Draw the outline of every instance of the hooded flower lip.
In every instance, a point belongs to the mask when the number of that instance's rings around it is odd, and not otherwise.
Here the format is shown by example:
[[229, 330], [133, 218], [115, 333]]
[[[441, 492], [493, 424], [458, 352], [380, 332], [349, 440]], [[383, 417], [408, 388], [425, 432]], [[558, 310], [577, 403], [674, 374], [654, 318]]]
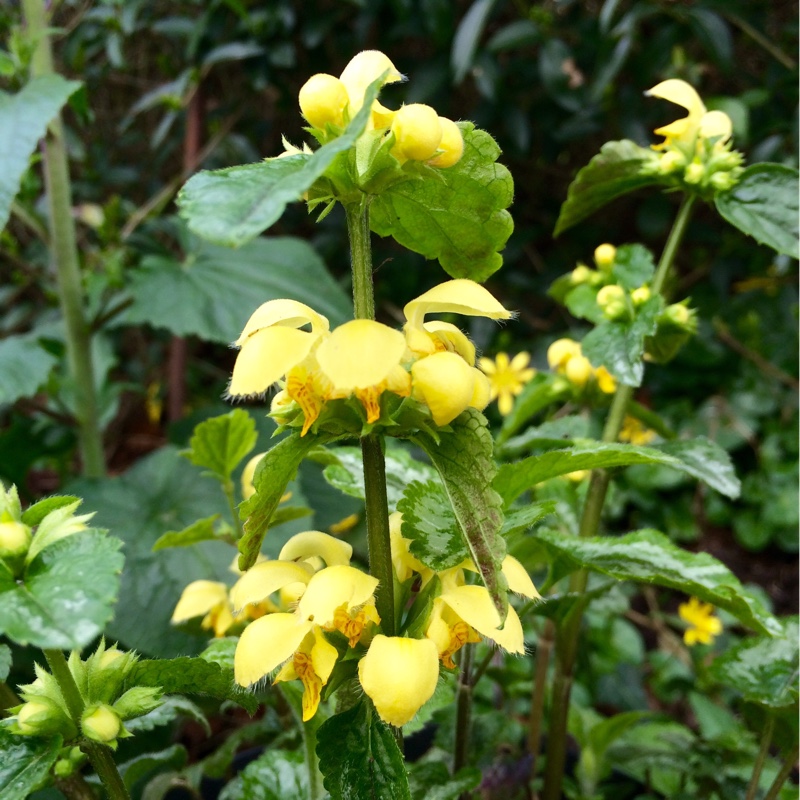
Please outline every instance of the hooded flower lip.
[[185, 588], [174, 610], [171, 620], [173, 624], [184, 622], [197, 617], [204, 616], [202, 627], [206, 629], [213, 629], [215, 636], [222, 637], [235, 621], [232, 611], [227, 587], [224, 583], [206, 580], [199, 580], [191, 583]]
[[450, 423], [469, 406], [474, 394], [476, 370], [465, 362], [461, 356], [451, 352], [436, 352], [415, 362], [411, 367], [412, 385], [412, 395], [427, 405], [436, 424], [442, 426]]
[[359, 679], [363, 689], [373, 702], [382, 720], [398, 727], [408, 723], [432, 696], [437, 686], [439, 669], [436, 645], [430, 639], [417, 639], [385, 636], [379, 633], [373, 640], [366, 655], [361, 660], [358, 667]]
[[[363, 105], [364, 95], [370, 84], [386, 73], [383, 84], [406, 81], [405, 76], [399, 72], [389, 58], [382, 51], [372, 50], [367, 50], [359, 53], [351, 59], [341, 74], [339, 79], [346, 89], [349, 100], [349, 111], [351, 119]], [[379, 102], [374, 101], [372, 111], [372, 121], [373, 127], [384, 127], [391, 123], [392, 112], [382, 106]]]

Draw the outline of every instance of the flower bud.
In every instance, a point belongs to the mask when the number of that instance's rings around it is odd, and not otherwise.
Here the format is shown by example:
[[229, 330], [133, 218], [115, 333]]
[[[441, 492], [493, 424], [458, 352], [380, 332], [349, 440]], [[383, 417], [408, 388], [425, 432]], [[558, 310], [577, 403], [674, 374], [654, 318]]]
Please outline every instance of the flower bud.
[[592, 375], [593, 371], [591, 364], [587, 358], [581, 355], [571, 357], [565, 367], [565, 375], [571, 383], [579, 388], [584, 387]]
[[651, 292], [648, 286], [641, 286], [631, 292], [631, 299], [635, 307], [637, 307], [643, 304], [649, 300], [651, 296]]
[[49, 735], [60, 734], [65, 738], [71, 738], [76, 732], [74, 725], [65, 712], [56, 702], [45, 696], [36, 696], [21, 706], [17, 713], [17, 720], [18, 732], [23, 735]]
[[684, 155], [678, 151], [674, 150], [668, 150], [660, 156], [658, 166], [658, 172], [663, 175], [667, 175], [682, 169], [686, 163], [686, 159]]
[[684, 173], [684, 178], [685, 182], [694, 185], [701, 183], [706, 173], [705, 166], [697, 162], [693, 162], [687, 166]]
[[613, 245], [606, 243], [599, 245], [595, 250], [594, 255], [595, 262], [598, 268], [605, 271], [609, 271], [613, 265], [616, 257], [616, 249]]
[[571, 272], [570, 281], [573, 285], [579, 285], [590, 281], [594, 270], [589, 269], [586, 265], [580, 264]]
[[160, 689], [151, 687], [135, 686], [124, 693], [113, 705], [113, 710], [121, 719], [126, 720], [146, 714], [162, 705], [162, 693]]
[[87, 738], [100, 743], [108, 744], [114, 741], [120, 733], [122, 727], [120, 717], [112, 708], [105, 704], [100, 704], [89, 707], [85, 710], [81, 720], [81, 729]]
[[616, 320], [627, 316], [628, 311], [626, 299], [626, 292], [621, 286], [615, 285], [609, 285], [600, 289], [597, 296], [597, 302], [603, 311], [605, 317], [611, 320]]
[[9, 521], [0, 522], [0, 558], [11, 558], [24, 555], [27, 553], [32, 537], [30, 527], [20, 522], [11, 520]]
[[664, 312], [664, 319], [677, 327], [693, 333], [697, 329], [696, 315], [694, 311], [688, 308], [682, 303], [676, 303], [667, 307]]
[[576, 483], [580, 482], [586, 478], [589, 474], [590, 470], [579, 470], [564, 474], [565, 478], [572, 482]]
[[391, 151], [400, 160], [411, 160], [424, 161], [432, 158], [439, 147], [443, 137], [442, 126], [434, 109], [424, 104], [409, 104], [399, 108], [392, 121], [391, 130], [395, 136], [395, 144]]
[[573, 356], [581, 355], [581, 348], [579, 343], [573, 340], [566, 338], [555, 340], [549, 347], [547, 353], [547, 360], [551, 369], [561, 370]]
[[314, 127], [323, 129], [327, 123], [341, 127], [344, 123], [344, 110], [348, 103], [348, 93], [343, 83], [336, 77], [321, 72], [310, 77], [299, 91], [299, 103], [302, 115]]
[[719, 191], [728, 191], [739, 182], [732, 172], [726, 171], [719, 171], [710, 176], [709, 182], [713, 188]]
[[442, 137], [438, 147], [440, 153], [428, 161], [429, 165], [440, 168], [447, 168], [453, 166], [461, 159], [464, 149], [464, 143], [462, 134], [456, 123], [449, 119], [444, 117], [439, 117], [439, 121], [441, 126]]

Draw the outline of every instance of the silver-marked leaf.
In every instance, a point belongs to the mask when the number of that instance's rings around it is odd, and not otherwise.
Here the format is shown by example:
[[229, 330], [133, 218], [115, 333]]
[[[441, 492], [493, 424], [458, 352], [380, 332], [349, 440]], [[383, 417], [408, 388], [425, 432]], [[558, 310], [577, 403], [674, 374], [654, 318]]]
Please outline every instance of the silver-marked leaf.
[[735, 499], [740, 495], [741, 484], [736, 475], [729, 454], [713, 441], [705, 437], [699, 437], [689, 440], [673, 440], [653, 445], [652, 447], [679, 459], [682, 465], [681, 470], [697, 478], [727, 497]]
[[14, 734], [6, 727], [0, 727], [0, 796], [5, 800], [25, 800], [37, 789], [44, 785], [47, 780], [50, 769], [58, 757], [62, 742], [60, 736], [45, 739], [41, 738]]
[[238, 776], [225, 787], [219, 796], [220, 800], [288, 800], [288, 798], [303, 798], [308, 796], [308, 770], [301, 750], [290, 751], [277, 749], [268, 749], [254, 761], [247, 766]]

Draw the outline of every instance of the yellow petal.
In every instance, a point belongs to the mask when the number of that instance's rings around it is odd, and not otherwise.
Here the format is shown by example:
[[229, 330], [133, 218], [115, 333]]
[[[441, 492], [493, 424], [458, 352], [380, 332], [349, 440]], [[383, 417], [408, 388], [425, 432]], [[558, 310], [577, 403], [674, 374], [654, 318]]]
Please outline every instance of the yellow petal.
[[450, 352], [439, 352], [416, 361], [411, 368], [413, 396], [428, 406], [437, 425], [447, 425], [469, 406], [474, 393], [476, 370], [468, 365], [460, 356]]
[[379, 634], [373, 640], [367, 653], [359, 663], [359, 679], [365, 692], [372, 700], [380, 716], [385, 722], [399, 727], [409, 722], [434, 693], [438, 679], [438, 655], [435, 643], [429, 639], [414, 639], [386, 636]]
[[343, 113], [348, 103], [348, 94], [346, 88], [339, 78], [323, 73], [318, 73], [309, 78], [300, 90], [298, 99], [302, 115], [313, 127], [322, 128], [328, 123], [338, 126], [343, 125]]
[[426, 314], [448, 312], [474, 316], [481, 316], [493, 319], [509, 319], [513, 316], [481, 285], [468, 279], [455, 279], [438, 285], [408, 303], [404, 308], [404, 314], [410, 326], [414, 328], [421, 328]]
[[228, 392], [231, 396], [241, 396], [259, 394], [264, 392], [308, 355], [320, 335], [282, 326], [274, 326], [259, 330], [246, 339], [236, 359]]
[[253, 480], [256, 468], [266, 453], [262, 452], [254, 456], [248, 461], [243, 470], [241, 478], [241, 486], [243, 499], [248, 500], [255, 492]]
[[340, 79], [346, 88], [350, 103], [350, 116], [354, 116], [363, 104], [364, 94], [368, 86], [388, 70], [388, 74], [384, 80], [384, 84], [397, 82], [405, 79], [385, 54], [376, 50], [367, 50], [359, 53], [351, 59], [341, 74]]
[[216, 606], [222, 603], [227, 603], [228, 597], [228, 588], [224, 583], [205, 580], [199, 580], [191, 583], [184, 589], [178, 603], [175, 608], [171, 619], [172, 623], [179, 623], [206, 614]]
[[256, 603], [263, 600], [273, 593], [290, 584], [301, 582], [307, 584], [310, 580], [313, 572], [307, 565], [286, 561], [265, 561], [255, 565], [240, 578], [231, 590], [231, 602], [235, 610], [239, 610], [251, 603]]
[[487, 406], [491, 398], [491, 384], [489, 379], [484, 373], [477, 369], [474, 369], [474, 375], [475, 381], [473, 391], [473, 395], [468, 405], [481, 411]]
[[254, 684], [292, 656], [312, 627], [311, 623], [301, 620], [296, 614], [276, 613], [259, 618], [250, 624], [243, 632], [237, 645], [234, 657], [234, 675], [238, 685], [247, 686]]
[[475, 366], [475, 346], [463, 332], [453, 324], [438, 320], [424, 323], [423, 327], [428, 332], [447, 350], [458, 354], [471, 366]]
[[419, 161], [424, 161], [433, 157], [439, 147], [442, 137], [442, 128], [436, 111], [428, 105], [416, 103], [401, 106], [392, 119], [391, 130], [395, 137], [395, 143], [392, 148], [392, 154], [401, 161], [409, 159]]
[[328, 319], [303, 303], [288, 299], [276, 299], [264, 303], [252, 314], [240, 336], [234, 344], [241, 347], [249, 337], [259, 330], [277, 325], [292, 328], [300, 328], [309, 323], [313, 333], [327, 332], [330, 328]]
[[401, 333], [373, 320], [357, 319], [336, 328], [320, 345], [316, 353], [317, 362], [332, 384], [334, 393], [352, 392], [358, 389], [365, 389], [380, 384], [400, 362], [406, 350], [406, 341]]
[[429, 619], [425, 635], [435, 643], [439, 654], [445, 652], [450, 645], [451, 635], [450, 626], [442, 619], [442, 613], [443, 605], [440, 598], [436, 598], [433, 603], [433, 609]]
[[550, 345], [547, 351], [547, 360], [550, 367], [557, 370], [564, 367], [569, 360], [574, 356], [581, 354], [581, 348], [580, 343], [567, 338], [563, 338], [555, 341]]
[[482, 586], [472, 585], [461, 585], [463, 586], [452, 587], [440, 594], [440, 600], [447, 605], [462, 619], [483, 635], [491, 637], [492, 633], [496, 631], [500, 623], [499, 615], [486, 588]]
[[507, 580], [509, 590], [516, 593], [532, 599], [541, 597], [534, 585], [528, 573], [519, 561], [512, 556], [507, 555], [502, 564], [502, 571]]
[[321, 629], [315, 626], [314, 633], [314, 643], [311, 650], [311, 657], [314, 671], [319, 677], [323, 685], [326, 684], [335, 665], [338, 657], [338, 651], [333, 645], [329, 643]]
[[297, 611], [301, 618], [323, 626], [328, 625], [333, 621], [336, 609], [345, 603], [348, 609], [365, 603], [373, 594], [378, 583], [377, 579], [351, 566], [333, 566], [324, 569], [314, 575], [298, 605]]
[[729, 116], [721, 111], [716, 110], [708, 112], [701, 118], [699, 131], [700, 135], [706, 138], [721, 137], [721, 141], [726, 141], [732, 136], [732, 122]]
[[461, 131], [453, 121], [444, 117], [440, 117], [439, 120], [442, 131], [442, 137], [439, 146], [439, 153], [428, 162], [431, 166], [441, 168], [447, 168], [454, 165], [461, 159], [464, 149], [464, 143]]
[[705, 112], [705, 107], [699, 95], [691, 85], [681, 79], [667, 79], [649, 90], [646, 95], [664, 99], [683, 107], [688, 111], [690, 116], [700, 118]]
[[312, 556], [320, 556], [328, 567], [340, 565], [348, 565], [352, 554], [352, 546], [348, 543], [328, 534], [318, 531], [306, 531], [291, 537], [283, 547], [278, 558], [283, 561], [290, 561], [305, 560]]

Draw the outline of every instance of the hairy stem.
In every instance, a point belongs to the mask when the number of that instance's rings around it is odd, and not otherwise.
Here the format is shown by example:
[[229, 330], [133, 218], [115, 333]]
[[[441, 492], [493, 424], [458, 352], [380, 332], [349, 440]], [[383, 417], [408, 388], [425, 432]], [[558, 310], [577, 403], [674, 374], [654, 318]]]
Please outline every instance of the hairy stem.
[[[543, 800], [560, 800], [566, 752], [567, 724], [573, 672], [577, 655], [581, 625], [585, 603], [578, 603], [562, 624], [556, 638], [556, 670], [553, 685]], [[652, 294], [663, 293], [667, 278], [684, 235], [695, 199], [693, 195], [686, 195], [679, 210], [661, 256], [651, 287]], [[579, 527], [580, 537], [593, 537], [597, 534], [611, 476], [607, 470], [593, 470]], [[634, 388], [620, 383], [613, 399], [602, 435], [602, 442], [617, 441]], [[570, 575], [569, 591], [581, 594], [586, 590], [588, 573], [585, 569]]]
[[[51, 122], [44, 144], [44, 174], [47, 191], [51, 251], [56, 271], [59, 299], [66, 329], [66, 347], [70, 376], [74, 386], [79, 443], [83, 473], [91, 477], [99, 477], [106, 473], [90, 344], [90, 329], [84, 312], [82, 282], [76, 240], [75, 225], [72, 214], [72, 197], [63, 127], [60, 113]], [[54, 73], [48, 22], [44, 0], [23, 0], [23, 11], [29, 34], [36, 45], [31, 64], [31, 77]]]
[[[131, 800], [109, 748], [93, 741], [85, 740], [81, 744], [81, 748], [87, 755], [89, 760], [107, 791], [109, 800]], [[45, 650], [44, 654], [51, 671], [58, 684], [70, 715], [74, 723], [79, 727], [85, 704], [62, 651], [58, 650]]]
[[759, 750], [748, 787], [745, 800], [755, 800], [757, 793], [762, 770], [767, 757], [772, 740], [775, 724], [775, 719], [774, 715], [770, 714], [762, 732]]
[[535, 665], [528, 730], [528, 748], [533, 760], [532, 777], [536, 776], [542, 737], [542, 725], [548, 668], [555, 635], [555, 625], [552, 620], [547, 619], [538, 641], [536, 652]]
[[461, 649], [460, 669], [457, 687], [457, 697], [453, 770], [454, 774], [468, 764], [469, 742], [470, 738], [472, 693], [471, 672], [473, 649], [474, 645], [468, 643]]

